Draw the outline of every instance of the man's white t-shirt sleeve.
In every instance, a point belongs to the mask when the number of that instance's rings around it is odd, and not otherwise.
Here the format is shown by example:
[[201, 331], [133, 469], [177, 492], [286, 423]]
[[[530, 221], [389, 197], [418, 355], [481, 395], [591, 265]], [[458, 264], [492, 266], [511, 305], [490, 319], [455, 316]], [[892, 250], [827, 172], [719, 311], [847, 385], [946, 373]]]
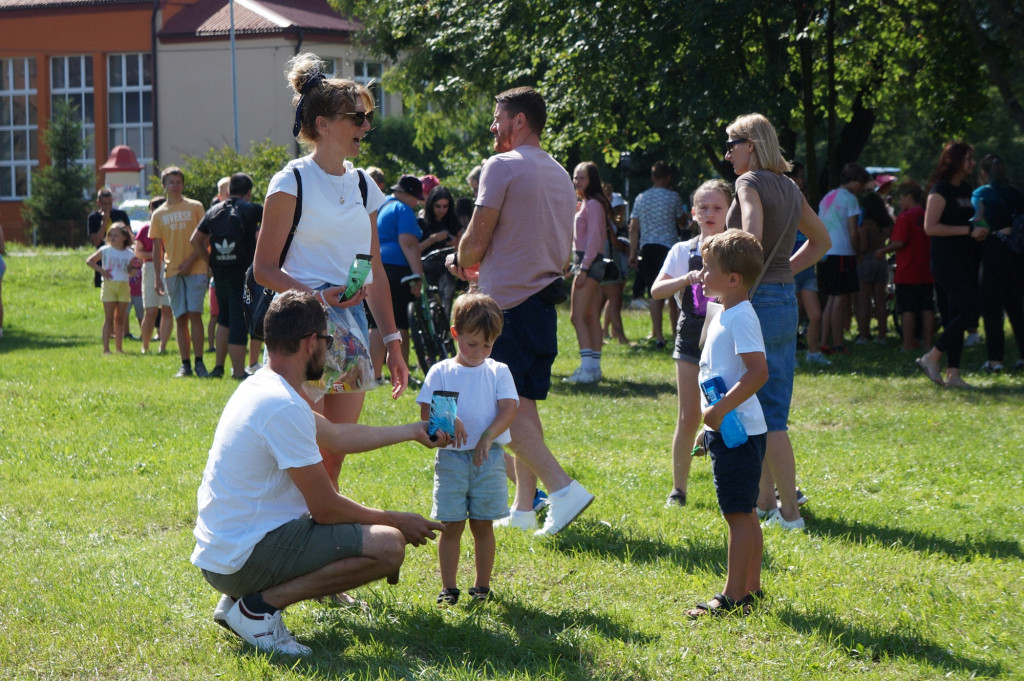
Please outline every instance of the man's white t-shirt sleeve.
[[290, 405], [268, 419], [263, 428], [263, 435], [267, 442], [269, 450], [277, 461], [279, 469], [300, 468], [322, 462], [316, 442], [315, 435], [316, 430], [315, 417], [310, 409], [304, 409], [299, 405]]

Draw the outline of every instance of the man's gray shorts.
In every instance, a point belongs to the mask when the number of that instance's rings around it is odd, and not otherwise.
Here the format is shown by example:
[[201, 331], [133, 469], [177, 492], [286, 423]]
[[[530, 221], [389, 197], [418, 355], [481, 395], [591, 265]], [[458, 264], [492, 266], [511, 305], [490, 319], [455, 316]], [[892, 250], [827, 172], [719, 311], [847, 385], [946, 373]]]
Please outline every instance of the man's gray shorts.
[[194, 274], [192, 275], [173, 275], [165, 279], [165, 287], [170, 300], [173, 316], [177, 319], [188, 313], [203, 313], [205, 300], [209, 284], [209, 277], [204, 274]]
[[308, 574], [339, 560], [362, 555], [363, 534], [361, 524], [340, 524], [326, 525], [318, 524], [307, 514], [270, 532], [256, 545], [247, 561], [238, 572], [227, 575], [201, 570], [210, 585], [220, 592], [236, 598], [258, 592]]

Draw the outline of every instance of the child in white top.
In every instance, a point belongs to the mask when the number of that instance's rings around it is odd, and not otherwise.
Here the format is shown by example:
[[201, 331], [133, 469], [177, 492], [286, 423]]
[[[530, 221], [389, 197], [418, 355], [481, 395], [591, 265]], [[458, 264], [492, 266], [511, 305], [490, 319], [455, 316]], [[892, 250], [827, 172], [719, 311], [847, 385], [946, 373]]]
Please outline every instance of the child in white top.
[[[718, 297], [724, 309], [710, 323], [700, 362], [700, 381], [706, 381], [712, 376], [721, 376], [727, 391], [717, 402], [709, 406], [702, 390], [702, 409], [705, 426], [705, 446], [712, 460], [713, 479], [720, 509], [729, 527], [726, 587], [706, 603], [700, 603], [686, 613], [692, 618], [723, 613], [738, 609], [745, 613], [761, 593], [760, 574], [764, 539], [755, 511], [766, 441], [767, 426], [756, 393], [768, 380], [768, 369], [759, 319], [748, 299], [748, 291], [763, 269], [763, 250], [756, 237], [740, 230], [727, 230], [708, 239], [702, 246], [703, 267], [700, 275], [705, 295]], [[729, 412], [735, 412], [747, 435], [746, 441], [734, 447], [728, 447], [718, 430]]]
[[490, 599], [490, 581], [495, 551], [493, 521], [508, 516], [508, 492], [502, 445], [510, 442], [509, 428], [515, 417], [518, 405], [518, 395], [508, 366], [490, 359], [493, 343], [501, 332], [504, 317], [496, 302], [482, 293], [468, 293], [459, 297], [453, 304], [451, 333], [458, 346], [457, 356], [434, 365], [429, 371], [417, 399], [421, 406], [421, 416], [425, 421], [429, 416], [431, 398], [435, 391], [459, 392], [453, 447], [436, 452], [432, 516], [447, 525], [437, 544], [443, 589], [437, 599], [438, 604], [456, 604], [460, 593], [456, 583], [461, 538], [467, 518], [474, 538], [476, 573], [475, 585], [468, 592], [473, 599]]
[[105, 317], [102, 330], [104, 354], [110, 354], [110, 337], [112, 332], [115, 337], [115, 347], [118, 354], [123, 353], [122, 345], [127, 319], [127, 308], [131, 301], [129, 280], [139, 269], [133, 263], [134, 257], [131, 232], [127, 225], [121, 222], [112, 224], [106, 236], [106, 243], [86, 259], [87, 264], [102, 276], [101, 296]]
[[693, 216], [700, 228], [699, 235], [687, 241], [675, 244], [669, 252], [651, 290], [652, 299], [660, 299], [675, 295], [681, 312], [677, 326], [673, 357], [676, 361], [678, 405], [677, 420], [672, 442], [673, 488], [666, 501], [666, 506], [685, 506], [687, 497], [687, 485], [691, 462], [691, 452], [702, 453], [702, 449], [694, 448], [695, 438], [701, 421], [699, 391], [697, 382], [700, 353], [699, 341], [705, 318], [705, 309], [697, 301], [707, 303], [700, 290], [701, 246], [708, 238], [723, 231], [728, 210], [734, 195], [732, 185], [722, 180], [709, 180], [695, 190], [691, 200]]

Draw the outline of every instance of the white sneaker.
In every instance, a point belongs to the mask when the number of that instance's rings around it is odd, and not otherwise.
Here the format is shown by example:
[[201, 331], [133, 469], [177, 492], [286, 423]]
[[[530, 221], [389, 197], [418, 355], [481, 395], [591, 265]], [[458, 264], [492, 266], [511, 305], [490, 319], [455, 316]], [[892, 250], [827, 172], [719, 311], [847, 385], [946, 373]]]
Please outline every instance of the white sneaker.
[[227, 595], [222, 595], [215, 608], [213, 615], [214, 622], [226, 628], [229, 628], [226, 620], [227, 614], [235, 603], [236, 599], [233, 598]]
[[799, 518], [794, 521], [788, 521], [784, 519], [781, 513], [778, 509], [772, 509], [768, 514], [766, 519], [762, 524], [762, 528], [777, 526], [786, 530], [801, 530], [805, 528], [805, 523], [803, 518]]
[[253, 363], [245, 369], [245, 373], [250, 375], [254, 374], [262, 367], [262, 363]]
[[828, 366], [833, 365], [831, 361], [825, 358], [823, 354], [819, 352], [820, 353], [807, 353], [805, 359], [806, 363], [813, 364], [824, 366]]
[[520, 512], [513, 509], [508, 517], [498, 520], [493, 523], [494, 527], [513, 528], [525, 531], [534, 531], [537, 527], [536, 511]]
[[564, 379], [563, 382], [575, 384], [588, 384], [598, 382], [602, 376], [600, 369], [594, 370], [586, 370], [580, 367], [570, 376]]
[[632, 300], [629, 306], [630, 309], [648, 309], [648, 303], [645, 299], [641, 298], [637, 298]]
[[563, 382], [570, 383], [579, 383], [583, 382], [582, 377], [587, 373], [581, 366], [576, 368], [573, 373], [569, 377], [563, 378]]
[[242, 599], [238, 599], [226, 614], [226, 625], [239, 637], [261, 650], [268, 652], [277, 652], [289, 655], [307, 655], [311, 653], [311, 649], [297, 642], [283, 623], [282, 616], [283, 610], [279, 610], [272, 615], [250, 613], [242, 610], [243, 604]]
[[591, 503], [596, 498], [574, 479], [570, 484], [567, 492], [563, 495], [553, 494], [549, 496], [549, 507], [543, 528], [535, 532], [535, 536], [550, 535], [556, 534], [578, 517]]
[[963, 346], [966, 347], [972, 347], [979, 344], [981, 341], [979, 333], [969, 333], [966, 337]]

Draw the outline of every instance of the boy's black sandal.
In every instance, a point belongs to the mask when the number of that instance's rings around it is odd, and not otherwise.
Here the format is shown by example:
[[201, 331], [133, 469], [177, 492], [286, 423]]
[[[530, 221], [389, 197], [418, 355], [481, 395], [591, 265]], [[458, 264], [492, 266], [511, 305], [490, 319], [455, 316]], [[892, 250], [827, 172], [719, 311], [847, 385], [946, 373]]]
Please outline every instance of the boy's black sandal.
[[741, 613], [746, 614], [747, 610], [748, 601], [746, 597], [737, 601], [730, 598], [721, 592], [712, 597], [711, 601], [717, 601], [719, 605], [712, 605], [708, 602], [702, 602], [697, 604], [694, 608], [687, 612], [687, 617], [691, 619], [696, 619], [706, 616], [716, 616], [728, 614], [739, 609]]
[[492, 596], [491, 590], [487, 587], [475, 587], [475, 586], [468, 589], [468, 593], [473, 600], [482, 601], [486, 601], [491, 600]]
[[457, 604], [461, 591], [457, 588], [445, 588], [440, 593], [437, 599], [437, 604], [442, 604], [453, 605]]

